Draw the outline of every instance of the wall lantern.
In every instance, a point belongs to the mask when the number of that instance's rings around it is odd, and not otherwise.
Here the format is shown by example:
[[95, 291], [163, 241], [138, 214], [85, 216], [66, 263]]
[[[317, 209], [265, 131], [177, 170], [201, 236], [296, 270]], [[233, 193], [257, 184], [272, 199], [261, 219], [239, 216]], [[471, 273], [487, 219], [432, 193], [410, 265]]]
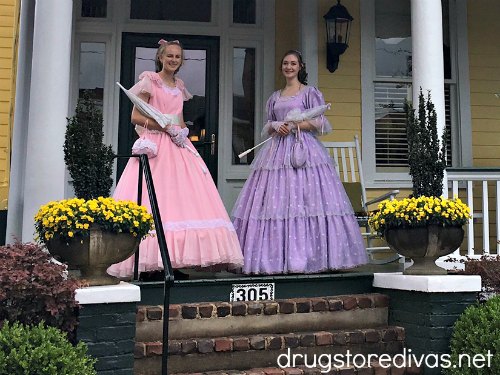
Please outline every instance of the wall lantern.
[[339, 56], [344, 53], [348, 46], [350, 27], [353, 18], [345, 7], [340, 4], [340, 0], [337, 0], [337, 4], [331, 7], [329, 11], [324, 16], [326, 24], [327, 38], [327, 69], [333, 73], [338, 68], [339, 60]]

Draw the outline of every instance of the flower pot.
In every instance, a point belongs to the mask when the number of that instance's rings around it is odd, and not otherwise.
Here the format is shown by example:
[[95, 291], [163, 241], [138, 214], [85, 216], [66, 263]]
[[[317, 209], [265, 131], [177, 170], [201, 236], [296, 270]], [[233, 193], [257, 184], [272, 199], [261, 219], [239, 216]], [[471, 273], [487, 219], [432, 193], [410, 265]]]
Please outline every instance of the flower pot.
[[71, 269], [78, 268], [81, 272], [81, 278], [86, 280], [91, 285], [109, 285], [118, 284], [120, 280], [106, 273], [107, 268], [111, 265], [122, 261], [130, 257], [137, 249], [141, 239], [128, 233], [114, 233], [103, 231], [99, 228], [90, 228], [90, 237], [80, 238], [76, 238], [72, 241], [68, 242], [56, 236], [51, 240], [47, 242], [47, 247], [51, 255], [55, 258], [68, 264]]
[[412, 259], [414, 264], [405, 270], [402, 274], [411, 275], [446, 275], [447, 271], [441, 267], [437, 266], [435, 262], [439, 257], [447, 255], [458, 249], [462, 242], [464, 237], [464, 231], [462, 227], [454, 226], [444, 226], [430, 225], [426, 227], [416, 228], [391, 228], [386, 230], [384, 236], [389, 246], [399, 254]]

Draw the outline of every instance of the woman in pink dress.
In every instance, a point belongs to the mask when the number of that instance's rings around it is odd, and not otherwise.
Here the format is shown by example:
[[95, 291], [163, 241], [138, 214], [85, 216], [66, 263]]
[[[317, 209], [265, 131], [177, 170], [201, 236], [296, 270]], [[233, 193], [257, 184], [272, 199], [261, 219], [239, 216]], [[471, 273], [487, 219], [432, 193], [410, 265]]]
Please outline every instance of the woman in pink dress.
[[[242, 266], [243, 258], [240, 246], [233, 226], [224, 207], [212, 178], [201, 158], [194, 155], [189, 149], [196, 150], [187, 137], [188, 131], [183, 119], [183, 102], [189, 100], [192, 96], [185, 87], [183, 81], [175, 76], [182, 64], [183, 51], [178, 41], [168, 42], [161, 39], [156, 58], [157, 72], [146, 71], [140, 75], [140, 81], [130, 90], [135, 94], [162, 112], [173, 117], [172, 125], [163, 128], [154, 120], [143, 115], [134, 107], [130, 120], [136, 125], [137, 133], [148, 132], [147, 137], [157, 144], [158, 150], [157, 156], [149, 160], [158, 203], [169, 253], [173, 268], [210, 267], [236, 269]], [[117, 199], [137, 200], [137, 184], [139, 160], [131, 157], [116, 187], [113, 197]], [[140, 243], [138, 272], [158, 271], [163, 269], [157, 238], [149, 236]], [[133, 274], [134, 256], [109, 268], [107, 273], [123, 278], [128, 278]], [[150, 209], [146, 186], [143, 190], [142, 204]]]

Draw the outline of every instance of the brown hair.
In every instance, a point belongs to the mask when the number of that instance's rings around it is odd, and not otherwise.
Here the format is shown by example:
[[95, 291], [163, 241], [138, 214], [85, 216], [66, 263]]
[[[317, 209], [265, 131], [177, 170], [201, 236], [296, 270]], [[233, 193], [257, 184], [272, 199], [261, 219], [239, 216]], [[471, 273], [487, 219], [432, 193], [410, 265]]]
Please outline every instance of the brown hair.
[[184, 50], [180, 42], [176, 40], [174, 41], [166, 41], [162, 39], [159, 43], [160, 45], [157, 50], [155, 61], [156, 72], [158, 73], [158, 72], [162, 71], [163, 67], [163, 65], [160, 58], [164, 54], [166, 47], [172, 45], [176, 45], [180, 47], [181, 49], [181, 63], [174, 73], [175, 74], [178, 72], [184, 61]]
[[286, 57], [290, 55], [294, 55], [297, 59], [299, 63], [300, 69], [298, 73], [298, 77], [299, 82], [305, 85], [307, 85], [307, 80], [308, 74], [306, 70], [306, 66], [304, 61], [303, 60], [301, 52], [297, 50], [288, 50], [283, 56], [281, 60], [280, 67], [280, 71], [285, 57]]

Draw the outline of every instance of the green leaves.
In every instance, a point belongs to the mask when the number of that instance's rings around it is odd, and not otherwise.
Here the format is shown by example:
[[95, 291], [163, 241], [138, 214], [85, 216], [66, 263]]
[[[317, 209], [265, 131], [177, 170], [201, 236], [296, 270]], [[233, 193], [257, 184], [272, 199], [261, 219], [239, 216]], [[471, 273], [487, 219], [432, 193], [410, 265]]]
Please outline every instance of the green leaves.
[[413, 194], [415, 197], [424, 196], [434, 196], [438, 197], [442, 195], [443, 185], [444, 171], [446, 167], [446, 153], [444, 140], [441, 149], [437, 129], [437, 115], [429, 92], [426, 100], [420, 88], [418, 116], [415, 115], [415, 110], [411, 104], [405, 102], [405, 108], [407, 119], [407, 131], [409, 172], [412, 177], [413, 187]]
[[74, 117], [68, 118], [68, 125], [66, 131], [64, 147], [64, 159], [73, 182], [73, 186], [77, 197], [87, 199], [96, 198], [100, 196], [109, 196], [113, 181], [111, 177], [112, 172], [113, 160], [115, 155], [111, 147], [103, 144], [103, 126], [102, 113], [100, 109], [96, 107], [94, 100], [92, 100], [86, 92], [80, 100], [79, 98]]
[[62, 374], [69, 375], [93, 375], [98, 374], [93, 367], [96, 361], [87, 355], [87, 348], [85, 344], [80, 342], [76, 346], [72, 346], [64, 333], [54, 327], [47, 327], [42, 323], [31, 327], [22, 325], [16, 322], [11, 325], [7, 320], [0, 331], [0, 374], [17, 374], [58, 375]]
[[[490, 375], [495, 375], [500, 374], [500, 295], [492, 298], [485, 303], [480, 305], [469, 306], [455, 323], [451, 343], [451, 356], [452, 368], [443, 370], [446, 375], [479, 374]], [[464, 358], [464, 353], [473, 358], [477, 355], [481, 355], [488, 359], [487, 354], [491, 354], [489, 363], [485, 361], [479, 364], [484, 366], [483, 368], [469, 367], [467, 362]], [[462, 362], [458, 361], [462, 355]]]

